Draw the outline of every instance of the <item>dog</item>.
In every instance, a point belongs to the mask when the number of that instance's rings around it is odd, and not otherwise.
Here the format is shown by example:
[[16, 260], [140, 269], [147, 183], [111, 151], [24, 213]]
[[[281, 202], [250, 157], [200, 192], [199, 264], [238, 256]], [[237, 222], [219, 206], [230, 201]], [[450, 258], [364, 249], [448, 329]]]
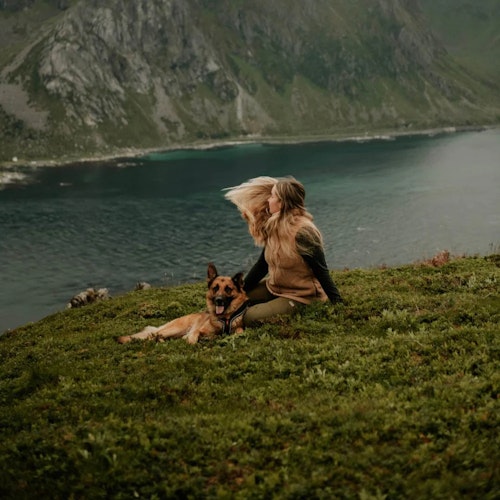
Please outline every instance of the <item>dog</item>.
[[189, 314], [175, 319], [158, 327], [148, 326], [136, 334], [118, 337], [117, 341], [121, 344], [127, 343], [135, 339], [144, 340], [161, 340], [169, 338], [184, 338], [188, 343], [193, 344], [197, 343], [200, 337], [212, 339], [219, 334], [242, 333], [244, 329], [243, 322], [243, 316], [249, 304], [249, 300], [243, 288], [243, 273], [238, 273], [233, 276], [219, 276], [214, 263], [208, 263], [207, 278], [208, 289], [206, 295], [207, 311]]

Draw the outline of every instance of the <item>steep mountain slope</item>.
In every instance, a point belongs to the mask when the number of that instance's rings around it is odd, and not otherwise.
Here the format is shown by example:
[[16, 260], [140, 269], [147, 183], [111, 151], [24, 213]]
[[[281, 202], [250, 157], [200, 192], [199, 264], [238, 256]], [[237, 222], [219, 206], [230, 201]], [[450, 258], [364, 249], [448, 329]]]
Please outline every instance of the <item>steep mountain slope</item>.
[[[82, 0], [74, 2], [9, 1], [24, 8], [16, 12], [1, 11], [1, 23], [26, 33], [15, 42], [2, 42], [0, 82], [1, 160], [15, 155], [27, 157], [108, 152], [127, 147], [164, 147], [196, 141], [255, 136], [292, 136], [341, 134], [498, 122], [500, 118], [500, 85], [485, 75], [479, 79], [469, 70], [455, 62], [429, 28], [416, 0], [319, 0], [309, 1], [153, 0]], [[37, 30], [31, 20], [35, 12], [44, 18]]]
[[496, 0], [442, 0], [438, 2], [434, 0], [420, 0], [424, 12], [433, 30], [452, 56], [462, 64], [469, 67], [491, 79], [500, 79], [500, 2]]

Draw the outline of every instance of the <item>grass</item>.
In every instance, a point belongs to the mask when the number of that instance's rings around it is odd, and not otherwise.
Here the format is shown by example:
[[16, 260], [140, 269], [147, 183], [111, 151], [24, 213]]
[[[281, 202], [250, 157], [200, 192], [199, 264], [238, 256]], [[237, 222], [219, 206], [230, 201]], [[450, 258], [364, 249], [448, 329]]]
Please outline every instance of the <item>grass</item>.
[[346, 300], [345, 306], [313, 305], [296, 317], [249, 329], [239, 336], [228, 336], [191, 346], [179, 339], [163, 343], [145, 342], [118, 345], [113, 338], [203, 307], [204, 284], [137, 291], [78, 309], [66, 310], [0, 337], [0, 496], [5, 499], [192, 498], [278, 499], [323, 498], [497, 499], [500, 486], [500, 372], [499, 367], [500, 255], [451, 259], [444, 254], [429, 261], [395, 268], [334, 272], [334, 277]]

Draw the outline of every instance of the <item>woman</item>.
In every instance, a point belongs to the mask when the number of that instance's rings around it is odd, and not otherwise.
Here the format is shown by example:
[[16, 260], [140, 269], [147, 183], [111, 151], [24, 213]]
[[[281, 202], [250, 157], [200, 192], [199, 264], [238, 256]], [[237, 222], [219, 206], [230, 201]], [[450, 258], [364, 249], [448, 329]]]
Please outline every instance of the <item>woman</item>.
[[247, 327], [258, 321], [278, 315], [289, 315], [299, 306], [310, 303], [315, 300], [325, 301], [329, 299], [332, 303], [343, 302], [340, 294], [330, 275], [326, 264], [321, 233], [314, 224], [312, 215], [305, 208], [305, 190], [303, 185], [293, 177], [275, 178], [262, 176], [250, 180], [236, 187], [228, 188], [225, 197], [236, 205], [247, 222], [250, 233], [257, 245], [263, 247], [261, 255], [246, 277], [244, 287], [252, 304], [245, 313], [244, 323]]

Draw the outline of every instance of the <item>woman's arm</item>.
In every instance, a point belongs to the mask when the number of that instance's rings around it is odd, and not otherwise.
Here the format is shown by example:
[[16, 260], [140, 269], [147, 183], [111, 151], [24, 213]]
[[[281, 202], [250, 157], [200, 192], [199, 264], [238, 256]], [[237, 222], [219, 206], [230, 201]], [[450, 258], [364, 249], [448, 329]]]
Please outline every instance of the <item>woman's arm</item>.
[[299, 234], [296, 236], [302, 244], [298, 248], [308, 248], [310, 251], [300, 253], [313, 272], [314, 275], [317, 279], [331, 302], [333, 303], [344, 302], [335, 284], [332, 279], [327, 266], [323, 248], [319, 243], [304, 239], [304, 235]]
[[268, 272], [268, 265], [265, 259], [263, 250], [260, 255], [259, 258], [244, 279], [244, 291], [248, 292], [255, 288], [261, 280], [265, 277]]
[[326, 264], [324, 253], [319, 247], [313, 255], [302, 255], [307, 264], [309, 265], [329, 299], [333, 303], [344, 302], [335, 284], [332, 279]]

